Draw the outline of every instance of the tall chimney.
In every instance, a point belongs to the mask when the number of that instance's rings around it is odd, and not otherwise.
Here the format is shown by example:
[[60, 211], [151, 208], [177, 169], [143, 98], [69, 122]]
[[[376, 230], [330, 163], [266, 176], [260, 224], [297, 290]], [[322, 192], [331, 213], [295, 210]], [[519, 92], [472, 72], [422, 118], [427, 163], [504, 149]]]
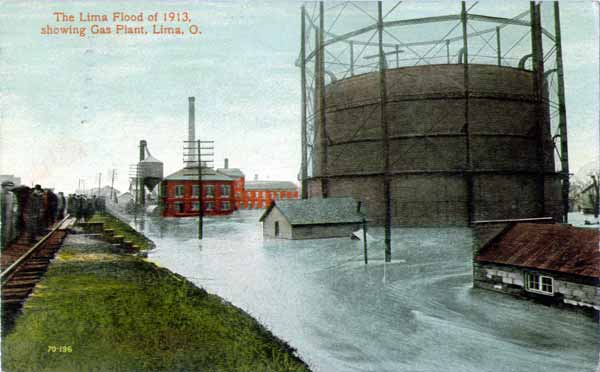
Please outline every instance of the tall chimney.
[[228, 169], [228, 158], [225, 158], [224, 161], [224, 169]]
[[195, 150], [195, 143], [192, 142], [195, 141], [195, 97], [188, 97], [189, 104], [188, 123], [188, 138], [188, 142], [189, 152], [188, 161], [196, 161], [196, 154], [197, 150]]
[[146, 140], [140, 140], [139, 151], [139, 161], [141, 161], [145, 159], [145, 149], [147, 145], [147, 144]]

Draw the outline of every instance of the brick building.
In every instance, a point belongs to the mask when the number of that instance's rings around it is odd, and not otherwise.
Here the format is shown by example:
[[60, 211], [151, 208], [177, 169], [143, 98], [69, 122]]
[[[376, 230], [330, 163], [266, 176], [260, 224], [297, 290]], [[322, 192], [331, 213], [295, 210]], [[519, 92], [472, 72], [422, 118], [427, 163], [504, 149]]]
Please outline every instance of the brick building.
[[[161, 184], [161, 198], [163, 205], [163, 216], [168, 217], [176, 217], [197, 216], [199, 213], [200, 202], [199, 201], [199, 193], [200, 189], [198, 182], [197, 170], [184, 168], [166, 177]], [[202, 168], [202, 197], [204, 214], [208, 216], [215, 215], [230, 215], [235, 209], [234, 197], [235, 189], [235, 179], [220, 171], [209, 168]]]
[[239, 209], [239, 202], [242, 196], [244, 190], [245, 184], [245, 175], [240, 169], [236, 168], [229, 168], [227, 160], [226, 158], [224, 168], [218, 168], [216, 171], [227, 176], [232, 179], [232, 189], [233, 195], [235, 202], [235, 209]]
[[[294, 183], [286, 181], [262, 181], [256, 180], [246, 182], [244, 173], [239, 168], [229, 168], [227, 159], [225, 159], [224, 167], [216, 169], [208, 168], [203, 168], [202, 182], [203, 186], [203, 202], [205, 215], [228, 215], [239, 209], [264, 209], [271, 205], [273, 200], [298, 199], [299, 193], [298, 188]], [[199, 212], [198, 187], [198, 178], [196, 174], [197, 170], [184, 168], [164, 178], [161, 184], [161, 200], [163, 204], [163, 217], [174, 217], [197, 216]]]
[[240, 199], [235, 200], [240, 209], [264, 209], [269, 207], [274, 199], [275, 200], [298, 199], [298, 188], [294, 183], [287, 181], [262, 181], [257, 180], [246, 182]]

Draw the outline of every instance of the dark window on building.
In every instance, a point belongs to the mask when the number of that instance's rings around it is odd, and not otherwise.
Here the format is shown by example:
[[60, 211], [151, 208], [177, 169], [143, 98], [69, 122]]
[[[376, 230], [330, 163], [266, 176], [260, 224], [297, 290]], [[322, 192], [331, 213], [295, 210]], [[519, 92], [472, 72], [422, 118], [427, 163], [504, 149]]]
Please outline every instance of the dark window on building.
[[176, 214], [177, 213], [183, 213], [184, 211], [184, 203], [182, 202], [176, 202], [174, 205]]
[[214, 210], [214, 202], [207, 202], [206, 205], [206, 209], [207, 211], [211, 211]]
[[279, 236], [279, 222], [277, 221], [275, 221], [274, 228], [274, 234], [275, 236]]
[[221, 209], [225, 211], [230, 210], [230, 203], [228, 202], [222, 202], [222, 207]]
[[192, 205], [192, 211], [199, 211], [200, 209], [200, 203], [198, 202], [193, 202]]

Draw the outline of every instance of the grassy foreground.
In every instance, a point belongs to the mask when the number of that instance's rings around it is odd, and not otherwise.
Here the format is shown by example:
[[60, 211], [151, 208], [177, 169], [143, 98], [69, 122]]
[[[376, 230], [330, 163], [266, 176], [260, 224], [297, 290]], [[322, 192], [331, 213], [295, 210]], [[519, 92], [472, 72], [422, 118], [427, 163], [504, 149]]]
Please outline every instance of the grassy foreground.
[[293, 355], [293, 350], [275, 337], [247, 314], [218, 297], [199, 289], [180, 277], [138, 257], [119, 254], [109, 245], [97, 241], [93, 244], [76, 244], [67, 242], [27, 303], [12, 332], [2, 338], [2, 371], [233, 371], [262, 372], [308, 371], [306, 365]]
[[96, 212], [88, 222], [100, 222], [104, 223], [104, 229], [112, 229], [115, 231], [115, 235], [124, 235], [125, 240], [129, 240], [140, 247], [140, 250], [147, 250], [153, 248], [153, 243], [143, 235], [138, 233], [135, 229], [108, 213]]

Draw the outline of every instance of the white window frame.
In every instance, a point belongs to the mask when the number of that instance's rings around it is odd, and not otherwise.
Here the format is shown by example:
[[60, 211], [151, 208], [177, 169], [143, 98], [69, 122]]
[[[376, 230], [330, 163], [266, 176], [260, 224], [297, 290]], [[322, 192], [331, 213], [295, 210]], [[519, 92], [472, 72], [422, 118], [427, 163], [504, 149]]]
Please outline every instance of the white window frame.
[[192, 202], [192, 206], [191, 210], [194, 211], [199, 211], [200, 209], [200, 202]]
[[[175, 197], [183, 197], [184, 195], [184, 185], [175, 185], [175, 191], [174, 189]], [[180, 190], [181, 190], [181, 192], [177, 192]]]
[[[200, 185], [192, 185], [192, 192], [191, 194], [192, 198], [199, 198], [200, 192]], [[193, 192], [196, 190], [198, 192]]]
[[[526, 273], [526, 278], [525, 287], [527, 291], [553, 296], [554, 294], [554, 280], [551, 276], [544, 275], [537, 273]], [[551, 291], [545, 290], [544, 289], [543, 279], [549, 279], [550, 283]], [[536, 278], [538, 280], [532, 280]], [[530, 284], [534, 284], [533, 286]]]
[[206, 193], [206, 197], [209, 198], [213, 198], [214, 196], [214, 185], [206, 185], [205, 187]]
[[226, 211], [230, 210], [231, 208], [231, 206], [229, 202], [227, 201], [223, 201], [221, 205], [222, 206], [221, 210]]
[[214, 210], [214, 203], [213, 201], [210, 201], [206, 202], [206, 209], [207, 211], [211, 211]]
[[226, 198], [226, 197], [230, 197], [231, 191], [231, 186], [229, 185], [224, 184], [222, 185], [221, 186], [221, 197]]

